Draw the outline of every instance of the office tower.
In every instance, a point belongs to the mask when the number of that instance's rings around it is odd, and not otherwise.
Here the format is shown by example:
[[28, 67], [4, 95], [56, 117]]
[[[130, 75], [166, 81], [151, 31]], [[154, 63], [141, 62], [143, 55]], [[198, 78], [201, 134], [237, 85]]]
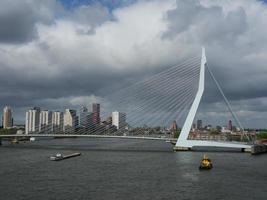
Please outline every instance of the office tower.
[[107, 125], [112, 125], [112, 116], [109, 116], [106, 120]]
[[40, 109], [39, 107], [35, 107], [31, 109], [26, 112], [25, 129], [25, 134], [33, 133], [37, 133], [39, 131], [40, 115]]
[[198, 130], [202, 129], [202, 120], [197, 120], [197, 128]]
[[228, 125], [228, 130], [232, 131], [233, 129], [232, 122], [233, 121], [229, 120]]
[[52, 129], [54, 133], [58, 133], [63, 131], [63, 113], [59, 111], [56, 111], [52, 113]]
[[96, 124], [100, 124], [100, 104], [96, 103], [93, 103], [92, 105], [93, 119], [93, 123]]
[[3, 127], [4, 129], [9, 128], [11, 128], [13, 126], [13, 122], [12, 113], [11, 107], [7, 106], [5, 106], [3, 110], [3, 122], [2, 120]]
[[66, 132], [72, 132], [77, 128], [78, 124], [78, 116], [76, 116], [76, 110], [66, 109], [64, 113], [64, 114], [63, 131]]
[[79, 125], [83, 127], [86, 126], [87, 122], [88, 109], [84, 106], [82, 106], [80, 110]]
[[93, 113], [87, 111], [89, 110], [85, 107], [83, 105], [80, 110], [80, 114], [79, 123], [80, 126], [86, 128], [92, 127], [93, 123]]
[[39, 128], [40, 133], [45, 133], [43, 134], [51, 133], [52, 131], [52, 112], [47, 110], [42, 110], [40, 113]]
[[116, 129], [121, 129], [125, 128], [126, 124], [126, 115], [127, 114], [116, 111], [113, 111], [115, 112], [112, 112], [112, 125], [116, 126], [118, 128]]

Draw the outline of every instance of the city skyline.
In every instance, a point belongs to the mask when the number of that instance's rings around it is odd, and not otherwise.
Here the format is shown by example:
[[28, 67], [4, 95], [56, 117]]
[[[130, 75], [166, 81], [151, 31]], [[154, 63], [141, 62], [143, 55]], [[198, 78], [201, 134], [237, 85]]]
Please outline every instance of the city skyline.
[[[101, 131], [106, 130], [112, 132], [116, 130], [123, 130], [127, 127], [126, 117], [126, 113], [114, 111], [108, 116], [106, 121], [100, 119], [100, 103], [92, 103], [91, 113], [86, 106], [82, 106], [78, 112], [73, 109], [65, 109], [64, 112], [58, 111], [44, 110], [39, 107], [34, 107], [26, 111], [25, 122], [25, 129], [24, 133], [27, 134], [37, 133], [44, 134], [52, 134], [69, 133], [84, 134], [101, 133]], [[14, 127], [10, 125], [9, 128], [15, 128]], [[8, 106], [9, 110], [12, 109]]]
[[[234, 2], [192, 1], [134, 1], [112, 4], [101, 0], [99, 4], [94, 1], [77, 1], [73, 4], [68, 1], [30, 1], [26, 3], [16, 0], [14, 4], [4, 0], [2, 5], [10, 12], [3, 12], [4, 20], [0, 22], [5, 30], [0, 33], [0, 56], [1, 62], [0, 77], [1, 81], [0, 104], [1, 111], [7, 103], [15, 109], [14, 116], [16, 123], [22, 123], [24, 119], [24, 113], [30, 106], [39, 106], [50, 110], [70, 108], [78, 110], [79, 106], [89, 102], [101, 102], [106, 91], [112, 92], [177, 64], [186, 58], [198, 55], [201, 46], [205, 45], [207, 52], [208, 64], [213, 71], [238, 115], [246, 127], [257, 128], [267, 128], [267, 115], [266, 66], [266, 38], [267, 30], [264, 23], [265, 19], [263, 13], [267, 12], [266, 3], [256, 0], [246, 1], [238, 0]], [[201, 118], [212, 118], [219, 113], [222, 101], [216, 93], [214, 86], [208, 81], [208, 91], [203, 102], [203, 109], [200, 110]], [[14, 15], [19, 24], [24, 24], [24, 27], [14, 25]]]
[[[72, 131], [79, 127], [80, 128], [92, 128], [93, 125], [100, 124], [114, 125], [118, 129], [125, 128], [127, 124], [131, 127], [131, 124], [126, 123], [126, 113], [116, 111], [112, 111], [106, 118], [103, 116], [106, 120], [101, 120], [97, 124], [93, 119], [94, 115], [93, 114], [94, 105], [98, 106], [100, 111], [100, 103], [92, 103], [92, 108], [91, 113], [86, 106], [81, 106], [79, 111], [72, 109], [68, 109], [68, 108], [63, 111], [42, 109], [39, 107], [33, 107], [26, 111], [25, 124], [13, 124], [12, 112], [12, 108], [6, 105], [3, 111], [3, 117], [8, 110], [9, 110], [11, 118], [9, 126], [4, 126], [4, 117], [2, 121], [3, 128], [12, 128], [17, 126], [15, 125], [25, 125], [25, 134], [36, 132], [45, 133], [59, 133], [66, 130], [65, 126], [69, 126], [74, 128]], [[197, 129], [197, 130], [214, 128], [218, 129], [222, 129], [231, 131], [234, 129], [240, 130], [240, 127], [236, 126], [232, 121], [232, 119], [230, 119], [226, 122], [219, 124], [212, 124], [207, 121], [203, 123], [203, 119], [194, 119], [192, 126], [192, 130]], [[182, 128], [181, 126], [178, 126], [175, 120], [171, 123], [170, 119], [170, 126], [169, 130], [176, 130]], [[155, 127], [159, 127], [168, 129], [168, 125], [159, 124]], [[97, 113], [100, 117], [101, 112]], [[145, 123], [143, 126], [147, 126]], [[250, 129], [247, 126], [246, 129]]]

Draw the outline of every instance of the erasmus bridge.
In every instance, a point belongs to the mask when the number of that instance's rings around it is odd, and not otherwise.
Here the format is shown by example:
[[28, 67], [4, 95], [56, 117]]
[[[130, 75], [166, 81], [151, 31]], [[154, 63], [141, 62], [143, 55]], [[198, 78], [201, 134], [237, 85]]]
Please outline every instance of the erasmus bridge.
[[202, 48], [201, 60], [199, 57], [190, 59], [177, 66], [168, 69], [146, 79], [138, 82], [111, 95], [106, 97], [106, 100], [111, 103], [107, 104], [103, 109], [106, 114], [110, 113], [111, 109], [117, 108], [127, 113], [127, 122], [129, 125], [126, 132], [133, 128], [146, 124], [151, 127], [161, 124], [162, 125], [170, 124], [170, 120], [175, 120], [183, 124], [180, 134], [178, 138], [171, 138], [152, 136], [121, 134], [123, 135], [102, 134], [98, 134], [97, 129], [92, 133], [88, 135], [88, 130], [82, 129], [74, 132], [62, 133], [55, 133], [52, 127], [47, 126], [41, 131], [29, 134], [0, 135], [0, 143], [2, 138], [37, 137], [60, 137], [64, 138], [71, 137], [94, 138], [117, 138], [143, 140], [160, 140], [167, 141], [175, 145], [173, 150], [178, 151], [192, 150], [195, 147], [208, 147], [229, 148], [238, 149], [244, 151], [251, 151], [252, 144], [247, 142], [216, 141], [206, 140], [190, 139], [189, 135], [203, 95], [205, 87], [205, 71], [208, 71], [221, 94], [231, 114], [241, 129], [242, 134], [249, 139], [236, 115], [233, 111], [230, 104], [213, 74], [209, 69], [207, 65], [207, 61], [204, 48]]

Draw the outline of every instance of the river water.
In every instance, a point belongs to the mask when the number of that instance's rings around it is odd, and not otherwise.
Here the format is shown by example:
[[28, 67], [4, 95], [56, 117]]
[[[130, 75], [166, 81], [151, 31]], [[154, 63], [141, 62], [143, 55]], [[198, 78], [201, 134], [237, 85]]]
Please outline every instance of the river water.
[[[94, 199], [123, 200], [164, 199], [168, 200], [175, 199], [181, 200], [186, 199], [223, 199], [227, 200], [231, 199], [249, 200], [253, 199], [262, 200], [267, 200], [267, 154], [252, 156], [246, 153], [212, 152], [207, 152], [215, 167], [209, 171], [199, 171], [198, 166], [204, 152], [172, 152], [172, 146], [162, 141], [148, 141], [117, 139], [54, 139], [40, 140], [33, 143], [28, 142], [12, 145], [5, 142], [0, 147], [0, 200], [48, 200], [52, 199], [59, 200]], [[82, 152], [81, 156], [57, 162], [52, 161], [48, 158], [58, 152], [65, 154], [76, 152]]]

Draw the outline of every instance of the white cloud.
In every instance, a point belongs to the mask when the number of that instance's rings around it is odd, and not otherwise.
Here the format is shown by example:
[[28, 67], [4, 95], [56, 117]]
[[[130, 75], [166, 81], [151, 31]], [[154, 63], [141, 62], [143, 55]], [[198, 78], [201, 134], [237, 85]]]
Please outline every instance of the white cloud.
[[[0, 43], [0, 77], [1, 81], [0, 91], [14, 91], [14, 94], [7, 94], [1, 99], [2, 104], [7, 104], [9, 99], [13, 97], [19, 91], [24, 91], [28, 96], [28, 100], [41, 101], [41, 99], [53, 99], [67, 103], [63, 98], [71, 98], [70, 104], [84, 103], [90, 101], [92, 95], [96, 95], [96, 90], [109, 85], [121, 83], [132, 74], [140, 74], [177, 64], [186, 57], [198, 54], [202, 45], [206, 46], [209, 65], [232, 100], [262, 98], [266, 97], [267, 91], [266, 87], [267, 81], [266, 77], [267, 33], [266, 21], [267, 17], [267, 5], [255, 0], [240, 0], [232, 1], [204, 0], [170, 1], [139, 1], [125, 7], [115, 9], [111, 13], [105, 8], [99, 5], [82, 6], [68, 12], [55, 2], [34, 4], [34, 10], [30, 9], [33, 16], [37, 16], [35, 21], [29, 23], [32, 31], [38, 35], [29, 40], [28, 35], [23, 37], [27, 41], [22, 43], [6, 42]], [[8, 81], [8, 76], [12, 76], [13, 82]], [[63, 16], [58, 16], [54, 14], [59, 12]], [[10, 11], [18, 12], [16, 8]], [[29, 0], [29, 5], [34, 3]], [[209, 97], [214, 101], [219, 100]]]

